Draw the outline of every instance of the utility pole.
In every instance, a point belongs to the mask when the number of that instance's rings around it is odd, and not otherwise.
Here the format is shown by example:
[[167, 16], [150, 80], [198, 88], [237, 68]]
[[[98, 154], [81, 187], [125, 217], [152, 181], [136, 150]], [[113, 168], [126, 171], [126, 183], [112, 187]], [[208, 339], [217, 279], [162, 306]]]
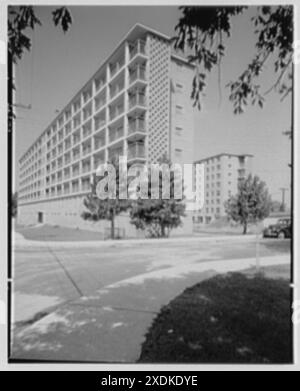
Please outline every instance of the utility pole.
[[280, 189], [282, 193], [282, 198], [281, 211], [284, 212], [285, 210], [285, 192], [289, 189], [287, 188], [280, 188]]

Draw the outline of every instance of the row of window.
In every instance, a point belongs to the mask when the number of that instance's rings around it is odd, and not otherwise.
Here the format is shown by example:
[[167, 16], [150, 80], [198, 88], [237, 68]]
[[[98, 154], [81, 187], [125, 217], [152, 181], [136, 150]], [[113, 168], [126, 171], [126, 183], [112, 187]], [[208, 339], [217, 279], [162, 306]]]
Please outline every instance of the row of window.
[[[106, 66], [104, 69], [100, 70], [98, 74], [94, 79], [89, 86], [85, 88], [79, 96], [73, 100], [73, 101], [58, 118], [46, 132], [47, 139], [66, 123], [71, 120], [72, 115], [75, 116], [82, 106], [89, 102], [93, 95], [93, 88], [96, 94], [99, 94], [107, 83], [106, 76]], [[138, 39], [134, 42], [129, 44], [130, 61], [139, 53], [146, 55], [146, 47], [144, 39]], [[129, 65], [129, 75], [130, 79], [129, 82], [133, 82], [138, 78], [145, 78], [145, 62], [139, 66], [132, 66], [131, 62]], [[110, 71], [110, 83], [112, 80], [118, 72], [125, 64], [124, 49], [122, 55], [113, 63], [109, 63], [108, 67]], [[20, 164], [28, 162], [28, 158], [30, 158], [37, 147], [41, 145], [42, 142], [41, 137], [26, 153], [20, 160]], [[112, 89], [111, 96], [115, 96], [116, 91], [114, 83], [108, 85]], [[100, 108], [98, 106], [101, 101], [95, 101], [96, 108]], [[88, 111], [89, 107], [87, 107]]]

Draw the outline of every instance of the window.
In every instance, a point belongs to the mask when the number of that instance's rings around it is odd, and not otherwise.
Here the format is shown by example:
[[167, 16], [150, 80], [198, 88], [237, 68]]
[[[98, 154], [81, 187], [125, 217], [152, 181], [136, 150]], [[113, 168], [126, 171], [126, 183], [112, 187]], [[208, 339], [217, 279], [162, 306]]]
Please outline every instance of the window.
[[180, 83], [176, 83], [176, 91], [181, 93], [183, 90], [183, 85]]
[[176, 63], [178, 71], [180, 71], [181, 72], [183, 68], [183, 65], [181, 63], [177, 62]]
[[177, 136], [181, 136], [182, 134], [182, 130], [184, 130], [180, 127], [176, 127], [175, 129], [175, 133]]
[[183, 107], [180, 105], [176, 105], [176, 113], [178, 114], [182, 114], [183, 112]]
[[181, 158], [182, 156], [182, 150], [180, 149], [175, 149], [175, 154], [176, 158]]

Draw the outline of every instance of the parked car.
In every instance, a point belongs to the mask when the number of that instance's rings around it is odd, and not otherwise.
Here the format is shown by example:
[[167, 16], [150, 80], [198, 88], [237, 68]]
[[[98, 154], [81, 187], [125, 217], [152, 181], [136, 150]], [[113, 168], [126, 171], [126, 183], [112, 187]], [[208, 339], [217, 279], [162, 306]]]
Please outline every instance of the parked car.
[[286, 238], [291, 238], [292, 234], [291, 223], [291, 219], [279, 219], [276, 224], [269, 225], [268, 227], [263, 230], [263, 237], [271, 237], [283, 239]]

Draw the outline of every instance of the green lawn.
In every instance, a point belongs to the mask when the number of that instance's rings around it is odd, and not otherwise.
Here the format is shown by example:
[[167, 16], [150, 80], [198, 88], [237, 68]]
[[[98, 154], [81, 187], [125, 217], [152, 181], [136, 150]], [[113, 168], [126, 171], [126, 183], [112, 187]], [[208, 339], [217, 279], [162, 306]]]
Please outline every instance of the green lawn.
[[291, 343], [291, 325], [290, 302], [289, 273], [285, 268], [276, 267], [268, 269], [269, 278], [255, 274], [250, 270], [245, 273], [235, 273], [216, 276], [187, 289], [180, 295], [163, 308], [153, 323], [146, 336], [146, 340], [143, 344], [139, 362], [216, 363], [288, 363], [292, 362]]

